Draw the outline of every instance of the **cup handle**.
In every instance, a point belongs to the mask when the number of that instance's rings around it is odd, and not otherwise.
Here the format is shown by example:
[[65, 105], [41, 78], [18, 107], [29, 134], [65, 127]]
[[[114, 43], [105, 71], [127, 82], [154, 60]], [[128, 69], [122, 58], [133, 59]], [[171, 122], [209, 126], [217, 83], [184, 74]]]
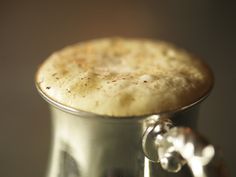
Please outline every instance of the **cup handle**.
[[223, 162], [215, 148], [203, 137], [198, 133], [187, 127], [174, 127], [170, 119], [166, 118], [159, 118], [156, 122], [149, 125], [144, 134], [142, 141], [143, 150], [146, 157], [150, 160], [155, 162], [159, 162], [163, 169], [172, 172], [177, 172], [181, 169], [183, 165], [187, 164], [189, 167], [194, 177], [225, 177], [227, 176]]

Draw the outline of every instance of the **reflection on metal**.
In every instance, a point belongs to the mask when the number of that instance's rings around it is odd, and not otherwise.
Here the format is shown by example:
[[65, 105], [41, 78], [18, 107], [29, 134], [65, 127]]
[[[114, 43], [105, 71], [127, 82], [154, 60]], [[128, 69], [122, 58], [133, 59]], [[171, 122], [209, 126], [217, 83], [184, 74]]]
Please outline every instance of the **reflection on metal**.
[[149, 159], [145, 157], [144, 162], [144, 177], [150, 177], [149, 163]]
[[192, 172], [194, 177], [219, 177], [227, 176], [222, 173], [215, 175], [215, 173], [218, 169], [219, 165], [212, 166], [208, 165], [211, 164], [215, 155], [215, 150], [213, 146], [204, 138], [189, 128], [183, 127], [174, 127], [169, 119], [163, 118], [159, 118], [156, 124], [152, 124], [147, 128], [142, 140], [143, 150], [145, 154], [150, 160], [155, 162], [159, 162], [164, 170], [171, 172], [179, 172], [183, 165], [187, 164]]
[[163, 146], [158, 149], [160, 160], [162, 165], [162, 161], [161, 158], [165, 156], [165, 153], [172, 152], [178, 152], [187, 163], [190, 167], [195, 177], [206, 177], [206, 175], [203, 169], [203, 167], [209, 163], [212, 159], [215, 153], [214, 150], [213, 146], [209, 144], [206, 140], [198, 135], [190, 129], [189, 128], [179, 127], [174, 127], [167, 133], [164, 136], [162, 144], [164, 144]]
[[58, 177], [80, 177], [78, 168], [78, 164], [77, 164], [75, 159], [67, 152], [65, 151], [61, 151], [60, 158], [60, 166], [59, 171], [60, 169]]
[[168, 119], [164, 119], [157, 115], [150, 116], [150, 118], [149, 125], [145, 132], [143, 136], [142, 143], [144, 153], [149, 160], [153, 162], [159, 162], [157, 147], [160, 144], [158, 144], [162, 139], [164, 134], [169, 131], [170, 128], [172, 124], [170, 120]]

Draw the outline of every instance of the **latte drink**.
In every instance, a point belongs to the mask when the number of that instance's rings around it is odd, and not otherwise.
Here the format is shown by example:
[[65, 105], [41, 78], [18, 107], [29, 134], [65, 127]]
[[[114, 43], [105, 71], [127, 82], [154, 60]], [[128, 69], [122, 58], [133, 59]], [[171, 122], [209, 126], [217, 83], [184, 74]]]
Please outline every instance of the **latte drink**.
[[[104, 38], [79, 43], [65, 48], [54, 53], [46, 59], [39, 69], [36, 76], [36, 86], [43, 97], [50, 103], [53, 123], [53, 138], [48, 177], [151, 177], [172, 176], [168, 173], [163, 171], [158, 164], [147, 159], [142, 149], [142, 137], [150, 122], [154, 120], [152, 115], [160, 116], [164, 115], [171, 119], [175, 125], [183, 125], [194, 128], [196, 116], [196, 108], [195, 104], [204, 98], [212, 87], [212, 75], [208, 67], [201, 60], [182, 49], [178, 48], [171, 44], [165, 42], [146, 39]], [[179, 172], [176, 176], [184, 176], [186, 172]]]
[[38, 87], [50, 98], [66, 106], [74, 108], [83, 111], [90, 112], [101, 115], [106, 115], [116, 117], [121, 117], [143, 115], [171, 111], [175, 110], [188, 105], [196, 101], [208, 91], [212, 84], [212, 79], [208, 68], [202, 61], [183, 50], [175, 47], [173, 45], [163, 42], [140, 39], [104, 38], [81, 43], [67, 47], [59, 51], [52, 54], [44, 63], [41, 67], [38, 73], [37, 78]]

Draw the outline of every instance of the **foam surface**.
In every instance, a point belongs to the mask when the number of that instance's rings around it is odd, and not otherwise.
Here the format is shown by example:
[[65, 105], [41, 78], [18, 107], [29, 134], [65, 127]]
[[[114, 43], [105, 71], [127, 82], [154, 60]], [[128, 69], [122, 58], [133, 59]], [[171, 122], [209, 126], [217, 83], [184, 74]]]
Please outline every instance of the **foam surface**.
[[79, 110], [91, 112], [103, 115], [118, 116], [123, 116], [144, 115], [175, 110], [194, 102], [204, 95], [212, 85], [212, 76], [207, 66], [200, 60], [181, 49], [177, 48], [170, 44], [164, 42], [141, 39], [107, 38], [88, 41], [71, 46], [65, 48], [52, 54], [42, 65], [39, 70], [36, 77], [36, 81], [39, 87], [47, 96], [56, 101], [65, 105]]

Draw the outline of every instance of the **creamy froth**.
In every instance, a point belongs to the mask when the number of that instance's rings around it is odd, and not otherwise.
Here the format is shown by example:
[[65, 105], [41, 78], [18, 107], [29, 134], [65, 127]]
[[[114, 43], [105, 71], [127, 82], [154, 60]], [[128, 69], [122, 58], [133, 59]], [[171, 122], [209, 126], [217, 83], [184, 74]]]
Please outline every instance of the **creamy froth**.
[[83, 42], [65, 48], [52, 54], [41, 66], [36, 77], [36, 81], [39, 88], [42, 92], [50, 98], [60, 103], [73, 108], [102, 115], [116, 116], [118, 117], [133, 116], [172, 111], [188, 105], [196, 101], [205, 94], [210, 88], [212, 84], [212, 77], [208, 67], [200, 60], [185, 51], [165, 42], [142, 39], [108, 38], [100, 39]]

